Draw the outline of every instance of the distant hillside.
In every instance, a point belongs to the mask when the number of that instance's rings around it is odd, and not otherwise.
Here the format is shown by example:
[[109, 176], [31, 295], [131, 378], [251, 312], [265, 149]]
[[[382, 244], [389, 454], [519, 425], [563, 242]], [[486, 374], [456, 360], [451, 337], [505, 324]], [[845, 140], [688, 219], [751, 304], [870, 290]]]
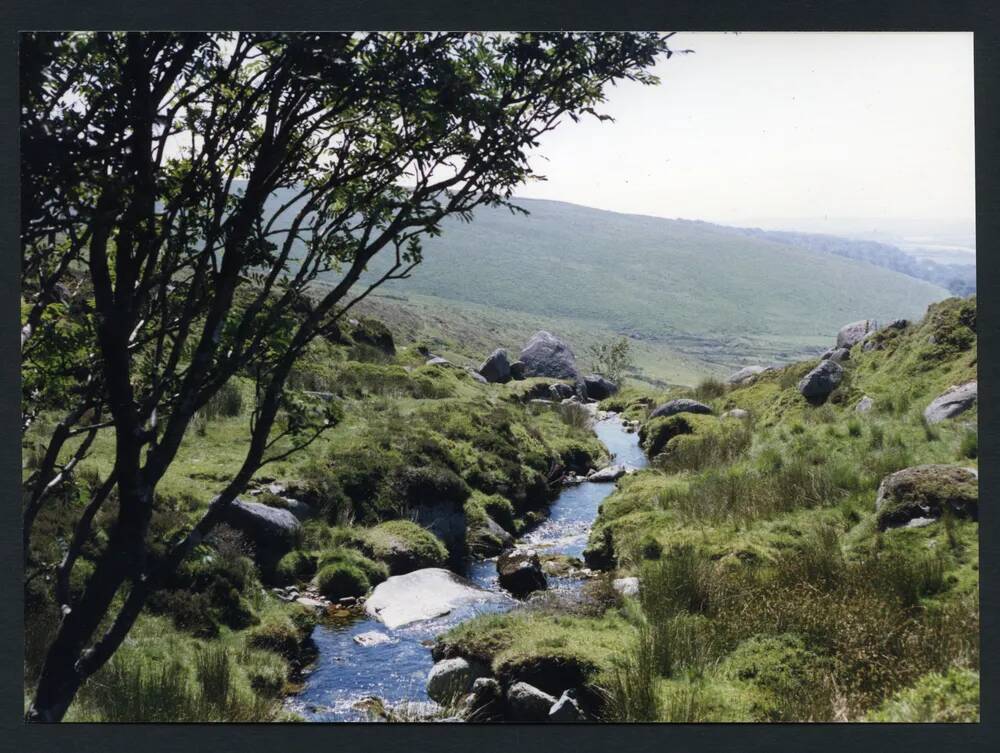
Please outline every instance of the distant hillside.
[[492, 209], [480, 209], [472, 222], [446, 221], [441, 237], [425, 241], [425, 259], [409, 279], [384, 288], [390, 294], [417, 294], [544, 317], [602, 323], [610, 331], [661, 344], [710, 364], [731, 365], [750, 360], [787, 360], [825, 346], [843, 323], [861, 318], [918, 317], [931, 302], [948, 296], [944, 288], [866, 263], [706, 223], [621, 214], [552, 201], [519, 200], [530, 216]]
[[[768, 231], [755, 228], [732, 228], [732, 230], [751, 236], [805, 248], [813, 251], [835, 255], [866, 262], [945, 287], [953, 295], [964, 297], [976, 292], [976, 264], [960, 263], [946, 263], [932, 260], [911, 250], [909, 253], [895, 246], [868, 240], [850, 239], [832, 235], [781, 231]], [[969, 254], [953, 254], [951, 258], [968, 258]]]

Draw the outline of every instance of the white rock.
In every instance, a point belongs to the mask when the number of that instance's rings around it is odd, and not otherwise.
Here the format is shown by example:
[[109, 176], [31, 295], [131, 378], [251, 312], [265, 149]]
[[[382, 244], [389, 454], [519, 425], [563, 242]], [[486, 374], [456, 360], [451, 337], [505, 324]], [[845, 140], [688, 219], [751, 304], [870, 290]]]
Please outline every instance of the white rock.
[[366, 631], [353, 637], [354, 642], [361, 646], [366, 648], [386, 644], [396, 643], [398, 640], [385, 633], [377, 631]]
[[624, 596], [632, 597], [638, 595], [640, 582], [638, 577], [630, 577], [620, 578], [613, 580], [612, 585], [613, 589]]
[[411, 623], [431, 619], [447, 614], [453, 609], [462, 605], [502, 600], [506, 598], [503, 594], [484, 590], [444, 568], [424, 568], [402, 575], [393, 576], [376, 586], [364, 606], [368, 614], [392, 629]]

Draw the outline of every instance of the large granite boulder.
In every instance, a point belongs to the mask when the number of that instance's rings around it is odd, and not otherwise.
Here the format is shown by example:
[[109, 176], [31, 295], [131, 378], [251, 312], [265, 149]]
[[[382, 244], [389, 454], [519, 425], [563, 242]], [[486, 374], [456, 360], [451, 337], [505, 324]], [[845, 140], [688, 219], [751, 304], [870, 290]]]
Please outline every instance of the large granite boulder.
[[545, 589], [547, 585], [547, 580], [545, 576], [537, 553], [533, 550], [513, 550], [500, 555], [497, 561], [498, 583], [515, 597], [522, 598], [534, 591]]
[[798, 383], [798, 390], [805, 397], [810, 400], [826, 398], [841, 382], [843, 375], [843, 368], [837, 363], [831, 360], [822, 360], [819, 365], [804, 376]]
[[301, 535], [302, 527], [300, 522], [293, 513], [288, 510], [263, 504], [236, 499], [225, 507], [222, 517], [223, 522], [242, 533], [253, 545], [257, 561], [266, 569], [276, 564], [279, 559], [293, 548]]
[[522, 361], [518, 360], [510, 363], [510, 379], [519, 381], [525, 379], [525, 365]]
[[924, 416], [928, 423], [937, 423], [953, 417], [970, 409], [976, 404], [978, 397], [977, 381], [971, 381], [964, 384], [952, 387], [944, 393], [933, 400], [924, 411]]
[[471, 691], [474, 683], [478, 678], [488, 676], [489, 672], [486, 667], [477, 662], [471, 662], [464, 658], [456, 657], [437, 662], [430, 671], [426, 684], [427, 695], [433, 700], [443, 705], [448, 705]]
[[576, 366], [574, 354], [567, 344], [559, 338], [546, 331], [539, 331], [531, 337], [520, 354], [519, 360], [524, 363], [524, 374], [528, 377], [551, 377], [555, 378], [577, 380], [579, 376]]
[[750, 365], [742, 368], [735, 372], [728, 378], [727, 382], [732, 385], [740, 385], [749, 383], [760, 374], [766, 371], [765, 367], [758, 365]]
[[365, 609], [368, 615], [380, 621], [391, 629], [415, 622], [427, 620], [444, 615], [460, 607], [470, 607], [504, 600], [504, 595], [481, 588], [443, 568], [427, 568], [392, 577], [377, 585], [365, 603]]
[[507, 353], [505, 349], [497, 349], [479, 366], [478, 373], [484, 377], [488, 383], [505, 383], [511, 379], [511, 371]]
[[548, 720], [550, 709], [557, 703], [557, 698], [525, 682], [516, 682], [507, 690], [508, 714], [511, 721], [532, 722]]
[[836, 348], [850, 348], [863, 340], [868, 333], [876, 331], [878, 327], [876, 320], [866, 319], [850, 323], [842, 327], [838, 333], [836, 343]]
[[890, 528], [921, 525], [939, 519], [946, 511], [957, 517], [978, 520], [978, 476], [975, 470], [958, 466], [930, 464], [907, 468], [896, 472], [884, 478], [880, 484], [876, 501], [877, 527], [883, 531]]
[[591, 374], [584, 376], [583, 381], [585, 396], [592, 400], [602, 400], [617, 393], [619, 388], [618, 385], [598, 374]]
[[712, 409], [708, 406], [696, 400], [685, 398], [677, 398], [669, 401], [657, 407], [649, 414], [648, 418], [651, 419], [662, 417], [667, 417], [681, 413], [708, 414], [712, 414]]

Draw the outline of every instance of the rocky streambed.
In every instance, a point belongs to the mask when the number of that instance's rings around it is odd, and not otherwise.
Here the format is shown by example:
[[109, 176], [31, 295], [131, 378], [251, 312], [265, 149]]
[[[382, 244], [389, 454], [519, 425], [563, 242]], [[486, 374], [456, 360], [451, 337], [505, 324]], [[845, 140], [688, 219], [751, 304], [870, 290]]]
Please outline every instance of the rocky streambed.
[[[288, 701], [291, 709], [310, 721], [372, 721], [382, 709], [392, 709], [401, 718], [415, 719], [440, 714], [441, 708], [429, 698], [426, 685], [435, 663], [430, 650], [436, 636], [481, 613], [510, 611], [521, 603], [499, 584], [496, 560], [471, 561], [462, 575], [434, 567], [391, 578], [375, 590], [362, 609], [340, 610], [316, 627], [312, 637], [319, 655], [299, 692]], [[614, 489], [614, 483], [583, 481], [566, 487], [552, 504], [548, 518], [518, 542], [518, 549], [532, 549], [540, 554], [581, 557], [600, 504]], [[639, 469], [647, 464], [637, 439], [615, 415], [594, 422], [596, 433], [612, 455], [615, 465]], [[549, 591], [573, 591], [580, 587], [583, 576], [571, 573], [547, 578]]]

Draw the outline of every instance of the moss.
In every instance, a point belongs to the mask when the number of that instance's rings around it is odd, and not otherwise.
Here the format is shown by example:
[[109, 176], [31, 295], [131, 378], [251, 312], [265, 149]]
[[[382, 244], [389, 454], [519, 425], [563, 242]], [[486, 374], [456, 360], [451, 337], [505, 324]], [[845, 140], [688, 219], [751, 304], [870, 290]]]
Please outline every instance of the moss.
[[958, 722], [980, 722], [980, 681], [978, 672], [962, 668], [952, 668], [946, 674], [930, 673], [920, 678], [914, 685], [895, 694], [867, 716], [867, 721], [912, 723], [919, 722], [953, 723]]
[[416, 523], [405, 520], [386, 521], [371, 528], [363, 529], [353, 532], [353, 542], [369, 557], [385, 564], [390, 574], [396, 575], [427, 567], [442, 567], [448, 559], [448, 551], [444, 544], [432, 533]]
[[749, 686], [749, 711], [756, 721], [799, 721], [811, 718], [829, 718], [830, 708], [815, 709], [810, 707], [829, 701], [822, 699], [822, 675], [829, 670], [829, 662], [806, 648], [803, 638], [795, 635], [783, 634], [775, 636], [757, 636], [744, 641], [725, 659], [722, 671], [727, 678]]
[[632, 629], [619, 615], [612, 611], [599, 618], [516, 611], [501, 615], [482, 615], [457, 626], [438, 638], [433, 651], [435, 658], [460, 656], [486, 663], [496, 675], [507, 681], [523, 680], [550, 692], [560, 693], [567, 688], [587, 683], [601, 684], [606, 678], [602, 675], [612, 666], [612, 658], [623, 653]]
[[372, 560], [355, 550], [343, 546], [323, 553], [319, 560], [317, 573], [315, 578], [319, 591], [329, 599], [334, 600], [349, 596], [362, 596], [372, 587], [388, 577], [388, 570], [384, 564]]
[[692, 420], [684, 414], [679, 414], [673, 416], [656, 418], [642, 425], [639, 430], [639, 439], [644, 450], [649, 457], [657, 455], [664, 450], [670, 440], [683, 434], [688, 434], [694, 431]]
[[347, 597], [359, 597], [365, 595], [372, 586], [365, 572], [360, 568], [348, 562], [337, 562], [322, 566], [317, 575], [317, 585], [320, 592], [329, 599], [334, 601]]
[[978, 478], [966, 469], [942, 464], [930, 464], [908, 468], [889, 477], [883, 481], [877, 519], [880, 529], [901, 525], [916, 517], [940, 517], [947, 514], [978, 519]]
[[317, 561], [315, 557], [300, 551], [292, 551], [282, 557], [276, 565], [274, 577], [276, 582], [282, 585], [289, 585], [309, 580], [316, 573]]

